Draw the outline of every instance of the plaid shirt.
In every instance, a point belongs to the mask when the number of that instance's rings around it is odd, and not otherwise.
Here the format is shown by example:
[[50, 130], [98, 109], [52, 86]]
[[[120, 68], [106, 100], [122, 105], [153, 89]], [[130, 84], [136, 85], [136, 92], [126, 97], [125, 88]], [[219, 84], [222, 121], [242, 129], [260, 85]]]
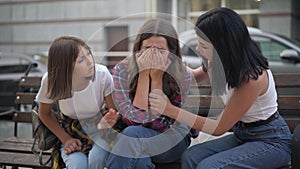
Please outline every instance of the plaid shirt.
[[[128, 64], [123, 61], [115, 66], [112, 73], [113, 75], [115, 91], [114, 94], [116, 104], [118, 107], [118, 109], [123, 116], [125, 122], [129, 125], [139, 125], [156, 130], [162, 132], [168, 129], [172, 125], [177, 122], [176, 120], [163, 115], [158, 116], [154, 116], [150, 111], [142, 109], [136, 107], [132, 104], [134, 97], [129, 91], [128, 72], [127, 70]], [[184, 78], [182, 84], [183, 94], [182, 98], [180, 95], [169, 101], [175, 106], [180, 107], [183, 105], [184, 100], [187, 96], [191, 81], [191, 75], [187, 70], [184, 75]], [[192, 132], [192, 136], [195, 137], [198, 133]]]

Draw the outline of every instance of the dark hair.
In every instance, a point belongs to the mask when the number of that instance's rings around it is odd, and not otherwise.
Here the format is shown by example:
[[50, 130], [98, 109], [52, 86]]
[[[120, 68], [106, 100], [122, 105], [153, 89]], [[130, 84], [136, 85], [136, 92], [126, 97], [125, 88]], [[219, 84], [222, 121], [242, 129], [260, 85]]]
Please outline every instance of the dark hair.
[[[233, 88], [239, 88], [243, 82], [247, 82], [251, 79], [258, 79], [258, 76], [262, 74], [264, 69], [268, 69], [268, 61], [262, 54], [256, 43], [251, 39], [247, 28], [245, 24], [238, 14], [229, 8], [215, 8], [198, 17], [195, 28], [195, 30], [198, 36], [211, 43], [214, 47], [214, 55], [212, 63], [212, 85], [216, 91], [216, 94], [221, 94], [225, 92], [226, 83], [228, 83], [228, 87]], [[219, 78], [222, 73], [225, 78]]]
[[150, 38], [154, 36], [160, 36], [166, 39], [170, 54], [171, 64], [163, 76], [163, 89], [166, 94], [169, 98], [171, 97], [169, 94], [175, 95], [179, 93], [179, 87], [177, 83], [181, 82], [184, 76], [185, 68], [182, 62], [182, 58], [177, 32], [169, 21], [162, 19], [150, 19], [143, 24], [139, 31], [134, 43], [133, 48], [133, 57], [130, 58], [129, 63], [129, 80], [131, 80], [129, 88], [131, 93], [135, 93], [136, 88], [137, 84], [137, 80], [139, 75], [138, 72], [138, 67], [136, 61], [135, 54], [141, 50], [142, 42], [145, 40]]
[[[75, 62], [78, 56], [80, 51], [79, 47], [81, 46], [87, 49], [91, 53], [90, 49], [85, 42], [78, 38], [74, 37], [67, 36], [63, 36], [54, 40], [51, 45], [49, 49], [48, 58], [48, 87], [46, 97], [50, 99], [55, 100], [63, 99], [72, 97], [72, 79]], [[94, 74], [93, 79], [94, 79]]]

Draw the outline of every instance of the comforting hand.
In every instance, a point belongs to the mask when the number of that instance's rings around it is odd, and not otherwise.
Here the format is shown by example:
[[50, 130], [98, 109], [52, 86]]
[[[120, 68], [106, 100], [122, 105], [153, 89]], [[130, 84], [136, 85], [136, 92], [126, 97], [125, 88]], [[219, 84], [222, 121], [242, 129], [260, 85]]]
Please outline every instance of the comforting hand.
[[151, 109], [152, 114], [156, 115], [159, 114], [164, 114], [165, 110], [167, 105], [170, 104], [168, 97], [160, 90], [156, 89], [157, 90], [152, 90], [150, 94], [149, 95], [150, 111]]
[[98, 124], [97, 127], [99, 129], [111, 128], [117, 121], [119, 116], [119, 114], [116, 110], [112, 109], [110, 109], [109, 112], [107, 112]]
[[69, 139], [64, 143], [62, 144], [64, 144], [64, 148], [65, 154], [69, 154], [76, 151], [80, 151], [82, 146], [82, 144], [80, 140], [79, 139], [71, 138]]

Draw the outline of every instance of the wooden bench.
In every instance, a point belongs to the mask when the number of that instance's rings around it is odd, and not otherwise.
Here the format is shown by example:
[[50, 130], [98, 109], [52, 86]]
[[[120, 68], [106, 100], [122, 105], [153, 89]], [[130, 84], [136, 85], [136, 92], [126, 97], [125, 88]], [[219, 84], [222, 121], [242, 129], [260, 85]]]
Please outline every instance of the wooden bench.
[[[14, 169], [16, 169], [19, 167], [28, 167], [36, 169], [46, 169], [51, 168], [51, 164], [50, 163], [48, 164], [44, 167], [39, 164], [39, 159], [36, 155], [32, 153], [31, 149], [33, 141], [33, 139], [29, 138], [12, 137], [7, 139], [0, 143], [0, 169], [1, 167], [5, 168], [6, 166], [10, 166]], [[43, 162], [48, 159], [51, 155], [51, 151], [48, 151], [43, 153]]]
[[[15, 111], [12, 119], [15, 123], [14, 132], [14, 136], [6, 139], [0, 143], [0, 166], [12, 166], [12, 168], [24, 167], [39, 168], [50, 168], [50, 163], [44, 167], [40, 166], [39, 159], [31, 150], [34, 139], [32, 138], [26, 138], [18, 137], [18, 123], [32, 123], [31, 117], [31, 113], [32, 105], [36, 95], [36, 93], [40, 87], [41, 77], [31, 77], [25, 76], [27, 77], [22, 77], [19, 83], [19, 90], [16, 94], [15, 103], [16, 111]], [[43, 159], [47, 159], [51, 156], [51, 152], [47, 150], [44, 154]]]

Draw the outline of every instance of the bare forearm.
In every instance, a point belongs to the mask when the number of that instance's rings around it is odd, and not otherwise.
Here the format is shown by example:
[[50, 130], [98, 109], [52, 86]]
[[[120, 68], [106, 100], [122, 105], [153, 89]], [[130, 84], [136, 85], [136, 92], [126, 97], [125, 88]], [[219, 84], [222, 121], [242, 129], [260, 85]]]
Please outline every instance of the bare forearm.
[[211, 119], [194, 114], [189, 112], [185, 110], [172, 105], [168, 105], [170, 106], [167, 106], [165, 111], [164, 114], [185, 124], [194, 129], [205, 132], [206, 133], [211, 134], [216, 136], [221, 135], [227, 131], [228, 130], [224, 130], [217, 124], [219, 124], [219, 120]]
[[40, 118], [42, 121], [47, 127], [48, 128], [56, 135], [63, 144], [71, 137], [61, 126], [57, 120], [54, 116], [54, 115], [50, 113], [48, 114], [40, 114]]
[[162, 78], [160, 79], [156, 79], [151, 81], [151, 91], [155, 89], [157, 89], [162, 90], [162, 86], [163, 86], [162, 82]]
[[178, 107], [171, 105], [173, 106], [167, 106], [165, 111], [164, 114], [183, 123], [191, 127], [192, 128], [199, 130], [202, 130], [205, 119], [200, 118], [196, 123], [198, 116], [189, 112], [185, 111], [185, 110]]
[[149, 76], [146, 72], [142, 73], [144, 72], [140, 73], [136, 90], [135, 96], [133, 101], [133, 105], [141, 109], [148, 110], [148, 103], [149, 85]]
[[116, 107], [113, 100], [112, 94], [107, 95], [104, 99], [106, 104], [108, 108], [112, 108], [116, 110]]

